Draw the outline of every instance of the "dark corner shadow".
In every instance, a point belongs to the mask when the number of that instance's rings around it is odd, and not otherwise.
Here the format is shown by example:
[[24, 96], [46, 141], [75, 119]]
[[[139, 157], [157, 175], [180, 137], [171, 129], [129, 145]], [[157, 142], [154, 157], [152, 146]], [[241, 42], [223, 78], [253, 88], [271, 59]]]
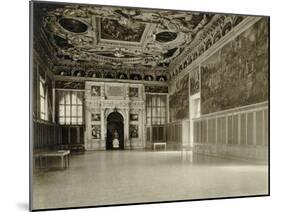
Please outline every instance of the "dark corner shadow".
[[29, 204], [26, 202], [19, 202], [21, 203], [17, 203], [18, 208], [23, 209], [21, 210], [29, 211]]

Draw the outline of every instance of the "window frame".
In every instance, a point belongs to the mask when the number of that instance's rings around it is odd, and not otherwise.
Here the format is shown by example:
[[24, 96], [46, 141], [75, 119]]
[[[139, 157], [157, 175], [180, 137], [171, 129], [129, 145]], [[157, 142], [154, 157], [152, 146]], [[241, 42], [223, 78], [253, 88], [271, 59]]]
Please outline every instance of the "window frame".
[[[41, 120], [47, 120], [47, 110], [46, 106], [47, 102], [46, 87], [46, 80], [41, 76], [39, 76], [39, 116]], [[42, 90], [41, 88], [42, 86]]]
[[146, 121], [147, 125], [151, 126], [160, 125], [165, 125], [167, 122], [167, 97], [166, 95], [156, 94], [146, 94]]
[[[57, 120], [60, 125], [66, 125], [71, 126], [84, 125], [84, 114], [83, 95], [83, 91], [63, 90], [57, 90], [58, 104], [58, 109], [57, 114], [58, 120]], [[63, 115], [61, 115], [61, 110], [63, 110]], [[67, 98], [69, 98], [69, 102], [68, 103]], [[75, 110], [75, 116], [74, 114], [73, 116], [74, 112]], [[74, 96], [76, 97], [74, 99], [73, 95]], [[69, 108], [67, 111], [67, 107]], [[69, 97], [66, 96], [69, 95]]]

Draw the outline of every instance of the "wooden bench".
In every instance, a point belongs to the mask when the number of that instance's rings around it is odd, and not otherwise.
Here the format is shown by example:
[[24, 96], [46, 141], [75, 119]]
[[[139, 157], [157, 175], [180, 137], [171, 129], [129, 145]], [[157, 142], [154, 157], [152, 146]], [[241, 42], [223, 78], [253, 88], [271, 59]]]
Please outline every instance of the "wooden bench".
[[164, 146], [165, 152], [166, 150], [167, 143], [165, 142], [154, 142], [153, 145], [153, 150], [155, 151], [157, 146], [161, 146], [159, 147]]
[[47, 166], [47, 158], [52, 157], [56, 157], [60, 158], [61, 162], [61, 168], [64, 169], [68, 168], [70, 164], [70, 158], [69, 160], [70, 150], [50, 150], [48, 151], [39, 151], [34, 153], [34, 157], [35, 159], [38, 158], [39, 160], [39, 168], [44, 168], [43, 164], [43, 160], [45, 157], [45, 169]]
[[60, 150], [70, 150], [71, 152], [72, 154], [72, 152], [79, 153], [84, 153], [85, 149], [84, 144], [62, 144], [58, 146], [57, 149]]

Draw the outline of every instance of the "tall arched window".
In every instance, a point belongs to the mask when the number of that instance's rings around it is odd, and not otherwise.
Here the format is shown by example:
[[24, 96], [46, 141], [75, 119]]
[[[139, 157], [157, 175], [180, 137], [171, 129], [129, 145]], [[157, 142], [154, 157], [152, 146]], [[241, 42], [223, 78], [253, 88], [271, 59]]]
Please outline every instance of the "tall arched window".
[[83, 94], [85, 94], [81, 91], [65, 91], [59, 90], [58, 93], [58, 120], [59, 124], [64, 125], [82, 125], [83, 123]]
[[40, 89], [39, 87], [40, 101], [40, 119], [43, 120], [47, 120], [47, 106], [46, 102], [47, 104], [46, 89], [46, 83], [43, 77], [40, 76], [39, 83]]
[[162, 125], [166, 124], [166, 95], [148, 94], [146, 96], [146, 117], [147, 125]]

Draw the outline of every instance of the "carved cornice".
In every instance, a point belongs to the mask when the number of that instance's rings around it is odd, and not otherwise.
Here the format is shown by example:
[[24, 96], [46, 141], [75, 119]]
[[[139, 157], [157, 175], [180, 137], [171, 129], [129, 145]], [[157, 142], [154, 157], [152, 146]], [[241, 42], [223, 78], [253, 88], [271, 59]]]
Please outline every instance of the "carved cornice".
[[182, 69], [184, 70], [176, 75], [177, 76], [172, 77], [172, 80], [168, 83], [171, 84], [177, 81], [185, 75], [201, 64], [201, 63], [221, 48], [227, 43], [232, 40], [244, 31], [246, 30], [259, 20], [260, 20], [261, 17], [250, 16], [245, 18], [242, 22], [230, 31], [223, 37], [215, 43], [201, 55], [184, 69]]
[[166, 86], [168, 85], [167, 82], [149, 81], [139, 80], [141, 81], [131, 80], [111, 79], [105, 79], [107, 78], [102, 79], [98, 78], [78, 77], [66, 76], [59, 76], [55, 75], [54, 78], [57, 81], [82, 82], [86, 81], [99, 82], [103, 81], [104, 82], [108, 82], [127, 83], [131, 83], [136, 85], [138, 84], [143, 85], [149, 85], [154, 86], [152, 85], [159, 86]]
[[[112, 79], [122, 79], [121, 74], [123, 74], [123, 79], [130, 79], [131, 74], [136, 74], [141, 77], [139, 77], [138, 81], [144, 80], [157, 81], [161, 81], [159, 77], [163, 76], [165, 81], [169, 80], [169, 74], [168, 69], [164, 69], [159, 67], [149, 68], [145, 68], [141, 66], [131, 67], [132, 68], [126, 67], [121, 67], [119, 68], [115, 67], [115, 68], [110, 65], [103, 65], [105, 66], [96, 65], [92, 63], [78, 64], [74, 62], [58, 62], [60, 63], [54, 66], [53, 71], [55, 75], [72, 76], [78, 76], [76, 75], [92, 78], [94, 74], [98, 78], [107, 78], [106, 75], [110, 74]], [[148, 78], [145, 76], [151, 76]]]
[[164, 72], [168, 72], [169, 70], [168, 68], [158, 67], [147, 67], [136, 64], [126, 67], [121, 66], [119, 67], [114, 67], [111, 65], [107, 64], [99, 65], [98, 63], [90, 62], [82, 62], [78, 64], [74, 61], [70, 61], [58, 60], [55, 66], [55, 70], [53, 71], [60, 69], [60, 68], [69, 69], [76, 69], [91, 70], [89, 69], [96, 70], [112, 70], [116, 71], [117, 70], [128, 71], [132, 71], [136, 70], [139, 71], [152, 72], [159, 71]]
[[101, 100], [101, 108], [110, 108], [127, 109], [129, 108], [129, 100], [121, 100], [123, 101], [117, 100]]
[[198, 36], [198, 38], [189, 46], [188, 46], [180, 56], [169, 65], [170, 69], [171, 79], [177, 75], [185, 69], [191, 65], [200, 57], [206, 54], [204, 53], [210, 50], [215, 48], [212, 46], [217, 46], [216, 44], [220, 42], [225, 39], [230, 32], [232, 32], [234, 28], [236, 28], [241, 25], [247, 17], [245, 16], [233, 15], [229, 15], [221, 16], [215, 15], [216, 21], [211, 24], [207, 27], [205, 29], [202, 33], [202, 37]]
[[143, 101], [130, 101], [129, 105], [131, 107], [129, 108], [140, 109], [144, 109], [145, 107], [145, 102]]

